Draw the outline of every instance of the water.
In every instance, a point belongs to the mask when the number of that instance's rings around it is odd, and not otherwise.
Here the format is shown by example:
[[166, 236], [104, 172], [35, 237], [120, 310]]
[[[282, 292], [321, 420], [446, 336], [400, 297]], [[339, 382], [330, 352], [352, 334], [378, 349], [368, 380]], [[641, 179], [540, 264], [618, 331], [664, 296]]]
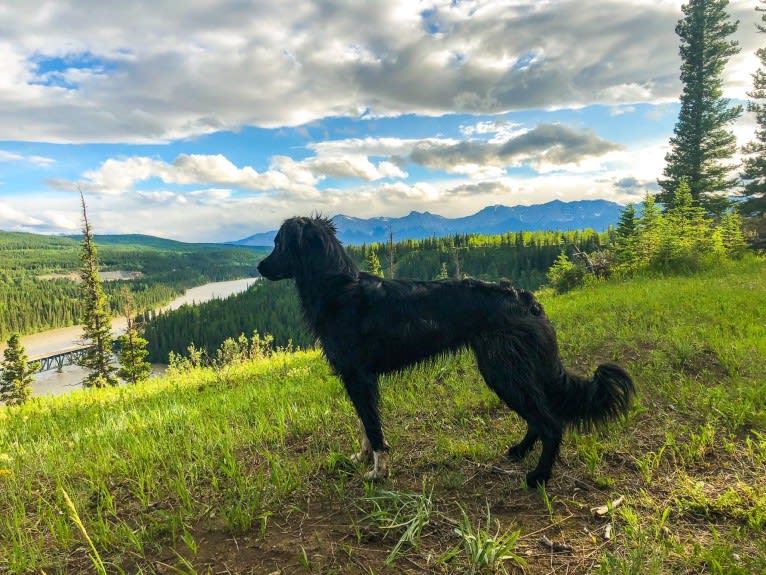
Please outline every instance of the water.
[[[82, 326], [70, 326], [21, 337], [21, 341], [30, 359], [49, 355], [81, 344]], [[256, 277], [229, 281], [209, 283], [189, 289], [184, 294], [162, 308], [162, 310], [173, 310], [185, 304], [197, 304], [214, 299], [222, 299], [231, 295], [244, 291], [258, 279]], [[35, 374], [32, 390], [33, 395], [59, 395], [79, 388], [87, 371], [77, 366], [66, 366], [61, 371], [51, 370]], [[126, 318], [119, 317], [112, 320], [112, 332], [115, 337], [123, 334], [126, 327]], [[153, 365], [152, 374], [159, 375], [164, 371], [165, 365]]]

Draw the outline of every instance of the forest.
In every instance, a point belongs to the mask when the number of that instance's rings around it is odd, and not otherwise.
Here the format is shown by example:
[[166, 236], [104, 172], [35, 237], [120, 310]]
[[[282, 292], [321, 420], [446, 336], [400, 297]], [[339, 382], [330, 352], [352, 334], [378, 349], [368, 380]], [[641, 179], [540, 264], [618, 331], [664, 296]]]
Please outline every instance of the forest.
[[[126, 284], [132, 293], [138, 310], [148, 310], [169, 301], [191, 287], [209, 282], [233, 279], [256, 275], [255, 266], [262, 253], [257, 249], [211, 244], [190, 244], [146, 236], [96, 236], [100, 270], [104, 272], [118, 270], [139, 273], [135, 279], [103, 282], [114, 315], [122, 309], [121, 287]], [[12, 333], [28, 333], [76, 324], [80, 313], [78, 282], [66, 276], [77, 272], [79, 264], [80, 237], [46, 236], [26, 233], [0, 232], [0, 303], [0, 339]]]
[[357, 246], [346, 246], [347, 251], [363, 270], [370, 252], [374, 252], [380, 262], [386, 277], [391, 277], [389, 253], [393, 253], [394, 277], [429, 280], [444, 277], [472, 277], [490, 281], [506, 278], [518, 288], [535, 290], [545, 283], [547, 271], [562, 250], [592, 251], [609, 242], [612, 232], [598, 233], [588, 229], [579, 231], [563, 231], [513, 232], [492, 236], [477, 234], [461, 234], [440, 238], [430, 238], [422, 240], [410, 240], [394, 243], [392, 247], [379, 243]]

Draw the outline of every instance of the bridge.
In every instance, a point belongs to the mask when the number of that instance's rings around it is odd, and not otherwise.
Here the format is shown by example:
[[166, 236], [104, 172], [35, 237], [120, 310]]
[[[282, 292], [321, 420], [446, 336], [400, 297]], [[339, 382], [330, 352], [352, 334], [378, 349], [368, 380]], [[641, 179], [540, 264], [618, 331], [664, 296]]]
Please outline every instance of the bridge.
[[40, 362], [40, 367], [37, 372], [42, 372], [56, 369], [61, 370], [64, 366], [76, 365], [85, 352], [93, 346], [79, 345], [59, 350], [52, 354], [34, 356], [29, 359], [29, 363]]
[[[85, 352], [96, 346], [90, 345], [76, 345], [70, 347], [58, 350], [50, 354], [41, 354], [36, 356], [32, 356], [29, 360], [30, 364], [39, 360], [40, 366], [37, 372], [42, 372], [55, 369], [60, 370], [65, 366], [76, 365]], [[113, 355], [119, 354], [119, 340], [113, 340], [112, 345]]]

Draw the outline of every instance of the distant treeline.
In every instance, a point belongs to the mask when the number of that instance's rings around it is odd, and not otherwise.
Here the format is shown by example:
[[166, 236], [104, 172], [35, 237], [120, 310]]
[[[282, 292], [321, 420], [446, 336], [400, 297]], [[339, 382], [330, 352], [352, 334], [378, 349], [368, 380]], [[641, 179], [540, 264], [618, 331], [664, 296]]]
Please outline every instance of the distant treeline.
[[[538, 289], [545, 280], [545, 274], [561, 252], [574, 246], [583, 251], [595, 250], [609, 240], [609, 233], [601, 234], [586, 230], [573, 232], [518, 232], [496, 236], [464, 235], [397, 242], [393, 245], [394, 263], [394, 276], [398, 278], [435, 279], [444, 275], [455, 278], [459, 266], [461, 275], [490, 280], [507, 278], [519, 288]], [[185, 355], [191, 343], [212, 355], [228, 337], [235, 338], [242, 334], [250, 336], [255, 329], [261, 334], [272, 334], [275, 345], [284, 347], [291, 341], [294, 346], [307, 347], [313, 344], [302, 319], [294, 284], [290, 281], [274, 282], [260, 281], [246, 292], [218, 300], [150, 316], [145, 325], [145, 337], [149, 340], [150, 360], [165, 363], [171, 351]], [[370, 251], [374, 251], [381, 262], [385, 276], [389, 275], [389, 248], [384, 244], [372, 244], [345, 248], [361, 269], [365, 269], [365, 262]]]
[[[594, 250], [609, 241], [609, 233], [597, 233], [589, 229], [581, 231], [510, 232], [500, 235], [460, 234], [446, 237], [404, 241], [393, 243], [394, 277], [430, 280], [442, 277], [445, 265], [447, 277], [456, 277], [459, 271], [461, 275], [493, 281], [503, 277], [519, 288], [535, 290], [546, 282], [546, 273], [562, 250], [575, 246], [584, 251]], [[389, 247], [385, 244], [377, 243], [363, 246], [348, 246], [347, 251], [362, 269], [370, 251], [375, 252], [387, 278], [389, 274]]]
[[246, 291], [221, 300], [213, 300], [197, 305], [185, 305], [175, 310], [156, 314], [151, 312], [143, 328], [144, 336], [148, 341], [149, 358], [151, 362], [166, 363], [170, 352], [186, 355], [188, 346], [192, 343], [212, 355], [226, 339], [244, 334], [251, 337], [255, 330], [262, 335], [267, 333], [273, 336], [275, 346], [286, 347], [291, 344], [295, 347], [307, 348], [313, 346], [313, 339], [306, 330], [302, 318], [295, 287], [293, 281], [271, 282], [263, 280], [257, 282]]
[[[203, 244], [187, 244], [149, 237], [132, 236], [96, 238], [100, 271], [121, 270], [141, 273], [141, 277], [128, 281], [105, 282], [104, 286], [114, 315], [118, 315], [123, 306], [120, 290], [126, 284], [133, 294], [137, 309], [144, 310], [156, 307], [169, 301], [195, 285], [256, 275], [255, 265], [260, 257], [259, 252], [251, 249]], [[0, 232], [0, 337], [4, 338], [13, 332], [28, 333], [76, 324], [80, 315], [79, 288], [77, 283], [69, 279], [40, 279], [41, 275], [73, 273], [78, 269], [79, 239], [32, 234]]]

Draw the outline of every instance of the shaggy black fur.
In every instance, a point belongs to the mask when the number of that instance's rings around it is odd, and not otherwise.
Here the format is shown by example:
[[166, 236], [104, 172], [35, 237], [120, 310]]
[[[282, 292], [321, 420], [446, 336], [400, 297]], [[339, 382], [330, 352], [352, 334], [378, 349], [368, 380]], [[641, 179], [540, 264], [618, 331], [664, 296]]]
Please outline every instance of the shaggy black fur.
[[529, 486], [547, 482], [559, 450], [564, 426], [597, 423], [626, 412], [634, 391], [632, 380], [622, 368], [614, 364], [602, 364], [589, 380], [567, 372], [560, 361], [555, 331], [532, 293], [515, 289], [507, 283], [496, 284], [473, 280], [416, 281], [383, 279], [360, 271], [337, 240], [333, 223], [323, 218], [295, 217], [284, 222], [276, 236], [274, 251], [258, 265], [259, 272], [269, 280], [295, 279], [305, 317], [335, 372], [341, 378], [364, 429], [362, 453], [356, 457], [369, 461], [374, 454], [375, 466], [369, 477], [380, 478], [387, 474], [387, 446], [380, 425], [378, 375], [400, 370], [428, 358], [466, 348], [474, 350], [478, 367], [488, 386], [528, 423], [528, 431], [522, 441], [508, 450], [509, 458], [522, 459], [539, 439], [544, 445], [536, 468], [526, 475]]

